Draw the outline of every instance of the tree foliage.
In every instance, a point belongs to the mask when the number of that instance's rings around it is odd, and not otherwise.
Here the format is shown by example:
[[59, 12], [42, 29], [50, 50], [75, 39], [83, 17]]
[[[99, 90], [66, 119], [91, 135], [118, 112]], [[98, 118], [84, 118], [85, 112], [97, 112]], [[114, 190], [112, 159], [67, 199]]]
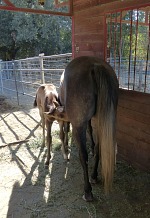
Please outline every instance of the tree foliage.
[[[7, 60], [15, 59], [24, 58], [31, 56], [36, 56], [40, 53], [44, 53], [46, 55], [57, 54], [62, 53], [71, 52], [71, 19], [68, 17], [63, 17], [48, 15], [42, 15], [18, 12], [0, 11], [0, 21], [1, 19], [0, 26], [0, 59]], [[19, 6], [27, 1], [22, 0], [17, 2]]]

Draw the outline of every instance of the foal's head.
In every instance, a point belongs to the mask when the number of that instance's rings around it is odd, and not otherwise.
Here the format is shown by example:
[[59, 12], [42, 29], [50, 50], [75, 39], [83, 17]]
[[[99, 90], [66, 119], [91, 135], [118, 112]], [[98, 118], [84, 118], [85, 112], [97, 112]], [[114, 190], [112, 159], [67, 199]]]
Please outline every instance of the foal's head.
[[54, 92], [50, 91], [50, 92], [46, 94], [45, 101], [45, 111], [49, 113], [50, 114], [52, 114], [60, 104], [59, 104], [58, 100], [58, 96], [56, 92]]

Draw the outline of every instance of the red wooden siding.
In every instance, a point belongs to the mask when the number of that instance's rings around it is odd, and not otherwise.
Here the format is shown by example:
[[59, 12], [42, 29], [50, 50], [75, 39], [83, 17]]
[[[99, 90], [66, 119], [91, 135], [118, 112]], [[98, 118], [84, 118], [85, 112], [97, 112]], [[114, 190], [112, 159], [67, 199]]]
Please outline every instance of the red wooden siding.
[[106, 35], [104, 20], [105, 13], [108, 12], [116, 10], [137, 7], [143, 6], [149, 4], [149, 0], [137, 0], [136, 3], [136, 7], [135, 5], [135, 1], [133, 0], [122, 1], [118, 0], [107, 0], [103, 1], [97, 0], [74, 0], [73, 3], [73, 23], [74, 21], [73, 30], [73, 47], [74, 57], [85, 55], [93, 55], [98, 56], [102, 58], [104, 58], [105, 46], [105, 33]]
[[150, 95], [133, 91], [123, 90], [120, 89], [119, 103], [118, 108], [117, 121], [118, 119], [117, 126], [117, 131], [118, 151], [118, 155], [129, 162], [130, 163], [138, 167], [147, 170], [145, 169], [150, 169]]
[[103, 57], [104, 51], [104, 16], [94, 16], [92, 17], [88, 16], [85, 17], [81, 15], [77, 14], [78, 15], [74, 15], [74, 53], [75, 57], [83, 55], [92, 55], [99, 56]]
[[[76, 11], [85, 10], [85, 9], [93, 7], [98, 5], [102, 5], [112, 2], [110, 3], [117, 1], [115, 0], [74, 0], [73, 5], [74, 3], [74, 10]], [[122, 0], [117, 0], [120, 1]]]

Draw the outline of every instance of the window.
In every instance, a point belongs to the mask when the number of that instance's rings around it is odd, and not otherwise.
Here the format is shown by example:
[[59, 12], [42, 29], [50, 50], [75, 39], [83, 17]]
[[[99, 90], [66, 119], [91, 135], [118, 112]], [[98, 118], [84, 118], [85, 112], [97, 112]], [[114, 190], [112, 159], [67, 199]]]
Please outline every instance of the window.
[[122, 11], [114, 13], [110, 13], [106, 15], [107, 36], [106, 59], [114, 69], [117, 75], [119, 82], [120, 88], [126, 88], [124, 89], [134, 90], [142, 92], [150, 93], [150, 5], [149, 7], [133, 10]]

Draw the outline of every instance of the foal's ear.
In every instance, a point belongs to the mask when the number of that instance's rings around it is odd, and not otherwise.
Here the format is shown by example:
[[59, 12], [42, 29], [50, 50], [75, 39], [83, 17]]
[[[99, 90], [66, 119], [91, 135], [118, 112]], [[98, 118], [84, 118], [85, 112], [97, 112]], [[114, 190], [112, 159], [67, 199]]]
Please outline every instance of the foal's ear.
[[52, 113], [48, 112], [42, 112], [46, 115], [50, 115]]
[[58, 105], [57, 110], [59, 113], [63, 113], [65, 110], [64, 106], [59, 106]]
[[59, 102], [57, 100], [53, 101], [53, 102], [56, 107], [56, 108], [60, 106]]

